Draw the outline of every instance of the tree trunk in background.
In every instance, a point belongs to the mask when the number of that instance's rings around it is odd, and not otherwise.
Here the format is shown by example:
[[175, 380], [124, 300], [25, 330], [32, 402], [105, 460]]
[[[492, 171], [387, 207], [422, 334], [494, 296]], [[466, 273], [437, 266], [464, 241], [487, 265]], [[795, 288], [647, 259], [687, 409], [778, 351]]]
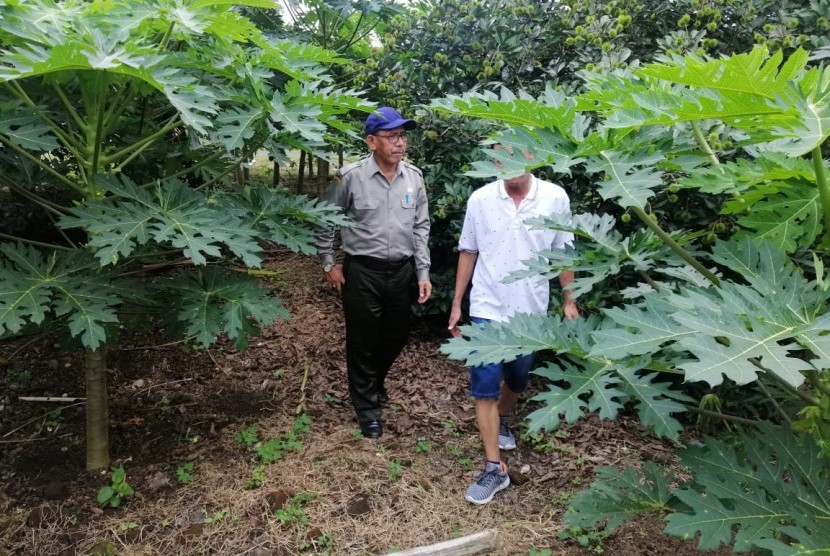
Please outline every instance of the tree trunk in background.
[[338, 166], [342, 168], [344, 161], [344, 151], [342, 146], [338, 148]]
[[301, 194], [303, 190], [304, 178], [304, 169], [306, 164], [305, 159], [306, 159], [306, 155], [305, 151], [300, 151], [300, 157], [298, 167], [297, 187], [296, 192], [297, 194]]
[[110, 463], [109, 444], [108, 415], [107, 381], [106, 372], [106, 349], [100, 348], [96, 350], [86, 349], [86, 367], [85, 371], [86, 393], [86, 470], [94, 470], [108, 467]]
[[280, 167], [278, 162], [274, 160], [273, 167], [272, 186], [275, 187], [279, 185], [280, 181]]
[[314, 158], [311, 154], [308, 157], [308, 177], [312, 179], [314, 178]]
[[327, 184], [329, 180], [330, 164], [328, 160], [329, 159], [319, 158], [317, 160], [318, 164], [317, 175], [318, 175], [317, 194], [318, 199], [322, 199], [324, 197]]

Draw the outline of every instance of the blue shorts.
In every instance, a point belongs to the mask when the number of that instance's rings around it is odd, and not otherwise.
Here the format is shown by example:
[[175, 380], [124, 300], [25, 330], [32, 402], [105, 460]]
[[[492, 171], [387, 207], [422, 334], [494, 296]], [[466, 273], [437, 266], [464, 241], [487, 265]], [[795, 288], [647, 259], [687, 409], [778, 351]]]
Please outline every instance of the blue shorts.
[[[529, 375], [535, 359], [534, 353], [528, 355], [520, 356], [513, 361], [501, 363], [493, 363], [481, 366], [470, 367], [470, 395], [476, 399], [499, 399], [502, 379], [512, 392], [517, 393], [523, 392], [527, 388], [529, 381]], [[471, 316], [472, 323], [479, 324], [489, 322], [489, 320]]]

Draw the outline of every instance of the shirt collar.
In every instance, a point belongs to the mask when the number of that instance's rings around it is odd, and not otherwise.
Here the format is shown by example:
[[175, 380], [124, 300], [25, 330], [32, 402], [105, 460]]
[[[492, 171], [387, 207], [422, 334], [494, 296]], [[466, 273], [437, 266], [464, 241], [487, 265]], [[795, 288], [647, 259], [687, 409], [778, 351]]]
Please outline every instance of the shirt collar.
[[[538, 183], [536, 178], [531, 173], [531, 185], [525, 199], [535, 199], [538, 189]], [[504, 180], [499, 180], [498, 187], [499, 196], [503, 199], [508, 199], [509, 197], [506, 191]]]
[[[375, 159], [374, 154], [369, 155], [369, 167], [371, 171], [371, 175], [374, 176], [377, 172], [382, 174], [382, 170], [379, 167]], [[402, 162], [399, 162], [396, 169], [395, 176], [401, 175], [403, 171], [402, 168]]]

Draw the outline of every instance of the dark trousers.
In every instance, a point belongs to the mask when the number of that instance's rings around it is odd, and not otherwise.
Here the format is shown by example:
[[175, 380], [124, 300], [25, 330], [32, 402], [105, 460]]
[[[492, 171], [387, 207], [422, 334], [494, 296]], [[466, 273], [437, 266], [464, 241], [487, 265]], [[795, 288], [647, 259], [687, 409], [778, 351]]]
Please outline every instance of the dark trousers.
[[406, 343], [410, 327], [411, 305], [416, 287], [416, 277], [411, 260], [389, 264], [373, 259], [352, 256], [347, 258], [344, 264], [345, 284], [343, 290], [343, 301], [346, 329], [346, 345], [347, 367], [350, 396], [359, 421], [380, 420], [381, 408], [378, 397], [390, 368]]

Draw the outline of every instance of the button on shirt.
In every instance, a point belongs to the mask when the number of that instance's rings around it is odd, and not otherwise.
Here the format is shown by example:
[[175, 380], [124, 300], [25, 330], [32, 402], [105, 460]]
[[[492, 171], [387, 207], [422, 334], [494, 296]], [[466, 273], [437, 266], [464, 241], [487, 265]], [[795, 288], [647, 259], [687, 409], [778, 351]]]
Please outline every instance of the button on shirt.
[[502, 282], [511, 272], [525, 268], [521, 261], [538, 258], [539, 252], [552, 249], [562, 249], [573, 242], [573, 233], [533, 229], [524, 222], [530, 218], [570, 212], [569, 199], [564, 189], [558, 185], [532, 177], [529, 192], [517, 207], [507, 193], [503, 181], [492, 182], [475, 191], [469, 199], [459, 245], [460, 250], [478, 253], [472, 281], [473, 285], [470, 298], [470, 316], [504, 322], [517, 313], [543, 314], [547, 312], [550, 288], [548, 280], [540, 277], [527, 278], [507, 284]]
[[[427, 243], [430, 225], [426, 192], [421, 171], [411, 164], [400, 162], [393, 180], [389, 183], [371, 155], [357, 162], [343, 167], [338, 173], [339, 183], [332, 183], [326, 200], [341, 207], [354, 223], [353, 227], [342, 227], [340, 233], [343, 251], [350, 255], [367, 256], [390, 261], [397, 261], [414, 256], [418, 280], [429, 280], [430, 257]], [[319, 257], [323, 264], [334, 263], [334, 228], [317, 228], [316, 243]]]

